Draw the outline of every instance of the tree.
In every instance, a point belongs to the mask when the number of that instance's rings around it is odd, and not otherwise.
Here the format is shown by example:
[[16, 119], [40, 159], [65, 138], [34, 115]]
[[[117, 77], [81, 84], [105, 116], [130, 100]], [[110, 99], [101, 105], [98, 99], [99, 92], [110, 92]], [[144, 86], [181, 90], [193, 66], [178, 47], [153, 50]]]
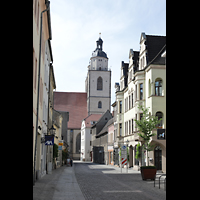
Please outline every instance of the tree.
[[59, 157], [58, 156], [58, 145], [54, 143], [53, 150], [53, 158]]
[[141, 109], [143, 111], [143, 115], [141, 119], [142, 120], [138, 120], [134, 119], [137, 125], [137, 127], [140, 133], [137, 134], [142, 138], [144, 142], [143, 147], [147, 152], [147, 157], [148, 167], [149, 165], [149, 161], [148, 152], [153, 150], [153, 149], [155, 145], [151, 145], [150, 142], [151, 137], [157, 134], [152, 133], [152, 130], [156, 128], [157, 124], [163, 119], [159, 119], [158, 121], [158, 117], [149, 114], [149, 108], [144, 108], [141, 104], [140, 106], [139, 104], [138, 109]]

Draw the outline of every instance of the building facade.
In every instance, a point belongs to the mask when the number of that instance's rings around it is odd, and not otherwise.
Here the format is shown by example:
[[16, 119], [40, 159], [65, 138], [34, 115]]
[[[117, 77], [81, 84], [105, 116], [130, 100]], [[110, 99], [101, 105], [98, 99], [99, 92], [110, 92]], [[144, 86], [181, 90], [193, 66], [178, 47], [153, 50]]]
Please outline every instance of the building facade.
[[54, 92], [54, 108], [58, 111], [62, 113], [63, 112], [68, 112], [69, 114], [69, 118], [67, 130], [67, 140], [66, 144], [69, 154], [69, 156], [75, 160], [79, 160], [80, 158], [81, 144], [81, 124], [83, 119], [87, 117], [87, 94], [83, 92]]
[[[51, 44], [50, 40], [52, 39], [51, 29], [50, 8], [50, 4], [48, 0], [34, 0], [33, 3], [33, 184], [37, 178], [38, 179], [43, 176], [47, 173], [46, 166], [47, 162], [46, 161], [47, 155], [46, 157], [47, 150], [44, 144], [44, 136], [48, 131], [48, 93], [49, 87], [48, 89], [49, 71], [49, 66], [53, 61], [52, 53], [51, 48]], [[39, 42], [41, 37], [41, 43]], [[42, 16], [42, 22], [41, 19], [41, 14]]]
[[91, 129], [92, 125], [94, 125], [99, 119], [102, 115], [103, 114], [91, 114], [85, 118], [82, 122], [81, 131], [81, 150], [80, 159], [83, 161], [92, 161], [92, 144], [91, 133]]
[[[140, 39], [140, 51], [134, 51], [130, 48], [129, 57], [129, 63], [124, 63], [122, 60], [121, 67], [120, 87], [116, 82], [116, 107], [117, 113], [114, 128], [117, 133], [117, 139], [115, 143], [115, 148], [121, 146], [122, 143], [127, 143], [129, 147], [129, 167], [134, 167], [137, 169], [139, 165], [146, 165], [147, 160], [145, 151], [142, 151], [142, 157], [139, 161], [135, 159], [136, 151], [136, 145], [143, 142], [139, 137], [137, 128], [134, 119], [140, 120], [142, 116], [142, 111], [138, 109], [138, 105], [142, 105], [145, 107], [149, 107], [149, 113], [163, 119], [154, 131], [156, 135], [151, 138], [151, 143], [156, 145], [153, 151], [149, 153], [150, 161], [150, 165], [156, 165], [158, 170], [166, 172], [166, 96], [166, 66], [165, 62], [166, 50], [166, 36], [161, 36], [147, 35], [142, 32]], [[157, 133], [157, 129], [165, 131], [165, 137], [161, 138], [157, 137]]]
[[108, 126], [111, 125], [112, 121], [109, 120], [112, 119], [112, 115], [108, 109], [95, 124], [91, 127], [91, 131], [92, 137], [91, 136], [92, 144], [92, 151], [93, 157], [92, 161], [95, 163], [104, 164], [108, 164]]

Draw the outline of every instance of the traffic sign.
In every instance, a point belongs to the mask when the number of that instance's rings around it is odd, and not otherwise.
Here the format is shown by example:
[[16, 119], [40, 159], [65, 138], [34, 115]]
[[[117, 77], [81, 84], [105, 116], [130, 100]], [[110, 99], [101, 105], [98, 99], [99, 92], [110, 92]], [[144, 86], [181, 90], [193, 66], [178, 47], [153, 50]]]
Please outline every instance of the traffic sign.
[[123, 144], [122, 149], [125, 150], [126, 148], [125, 144], [124, 146]]
[[127, 159], [126, 158], [122, 158], [122, 165], [127, 165]]

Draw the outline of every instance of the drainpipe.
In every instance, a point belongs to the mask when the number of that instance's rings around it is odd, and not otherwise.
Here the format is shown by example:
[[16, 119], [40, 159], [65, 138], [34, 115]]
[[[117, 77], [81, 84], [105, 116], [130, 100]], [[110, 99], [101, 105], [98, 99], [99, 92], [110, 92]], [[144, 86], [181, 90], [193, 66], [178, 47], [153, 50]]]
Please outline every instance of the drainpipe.
[[35, 142], [35, 147], [34, 160], [34, 164], [33, 179], [33, 185], [35, 185], [35, 175], [36, 159], [37, 143], [38, 126], [38, 122], [39, 110], [39, 99], [40, 83], [40, 72], [41, 56], [41, 47], [42, 31], [42, 14], [47, 11], [49, 10], [50, 6], [50, 2], [49, 0], [46, 4], [46, 6], [47, 8], [41, 12], [40, 28], [40, 34], [39, 49], [39, 62], [38, 77], [38, 82], [37, 97], [37, 112], [36, 121]]

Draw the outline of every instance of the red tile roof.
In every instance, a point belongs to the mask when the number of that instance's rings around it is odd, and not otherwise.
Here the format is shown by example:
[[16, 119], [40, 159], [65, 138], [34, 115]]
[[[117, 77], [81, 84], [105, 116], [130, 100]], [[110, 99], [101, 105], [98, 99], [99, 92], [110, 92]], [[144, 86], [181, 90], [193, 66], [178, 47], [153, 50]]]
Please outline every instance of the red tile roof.
[[82, 120], [87, 117], [88, 113], [87, 112], [87, 93], [79, 92], [54, 92], [54, 109], [58, 111], [65, 111], [69, 112], [69, 117], [68, 128], [71, 129], [80, 129], [81, 127]]
[[85, 121], [86, 128], [87, 127], [91, 127], [92, 126], [90, 122], [93, 121], [97, 122], [100, 118], [102, 115], [103, 114], [91, 114], [84, 119]]

